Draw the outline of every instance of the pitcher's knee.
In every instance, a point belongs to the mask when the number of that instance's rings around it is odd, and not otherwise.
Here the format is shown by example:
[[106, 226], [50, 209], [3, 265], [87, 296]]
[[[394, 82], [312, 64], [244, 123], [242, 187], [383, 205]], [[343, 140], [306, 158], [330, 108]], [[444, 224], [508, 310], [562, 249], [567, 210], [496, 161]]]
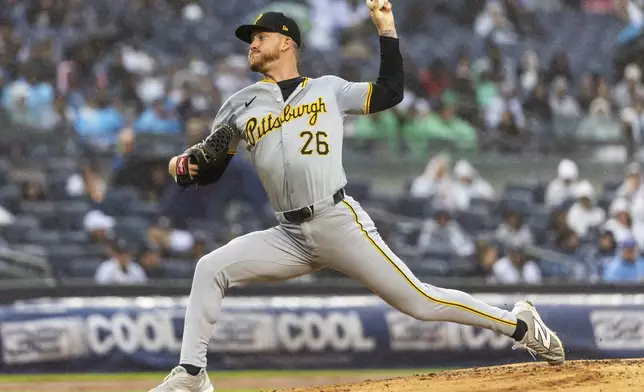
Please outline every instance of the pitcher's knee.
[[193, 282], [202, 281], [208, 284], [212, 284], [213, 282], [223, 290], [228, 289], [228, 280], [224, 272], [224, 268], [226, 263], [219, 258], [215, 254], [211, 253], [200, 258], [195, 267], [194, 278]]

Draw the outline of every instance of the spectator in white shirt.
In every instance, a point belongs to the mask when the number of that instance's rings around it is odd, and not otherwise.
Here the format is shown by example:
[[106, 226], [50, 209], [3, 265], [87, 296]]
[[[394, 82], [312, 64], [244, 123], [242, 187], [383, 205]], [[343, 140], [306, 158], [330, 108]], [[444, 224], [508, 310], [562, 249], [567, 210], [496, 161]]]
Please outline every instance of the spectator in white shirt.
[[576, 198], [576, 188], [579, 182], [579, 174], [577, 165], [572, 160], [564, 159], [558, 164], [557, 177], [550, 182], [546, 190], [545, 197], [545, 203], [547, 207], [552, 208], [559, 206], [568, 200]]
[[498, 260], [492, 267], [493, 277], [496, 282], [506, 284], [517, 284], [521, 283], [538, 284], [542, 282], [542, 274], [537, 264], [533, 261], [529, 261], [526, 256], [522, 247], [515, 245], [506, 246], [506, 256]]
[[617, 243], [620, 243], [630, 238], [634, 238], [640, 248], [644, 247], [644, 223], [633, 221], [629, 202], [623, 198], [617, 198], [612, 203], [609, 209], [610, 216], [611, 218], [601, 227], [604, 229], [612, 232]]
[[485, 110], [485, 118], [488, 128], [493, 130], [498, 128], [502, 121], [504, 113], [508, 111], [511, 113], [515, 123], [518, 128], [523, 129], [525, 126], [525, 118], [521, 101], [516, 96], [514, 87], [509, 83], [507, 82], [503, 84], [500, 95], [493, 98]]
[[640, 163], [636, 162], [632, 162], [627, 166], [625, 175], [626, 174], [625, 178], [623, 182], [619, 187], [616, 192], [616, 196], [627, 199], [631, 203], [636, 197], [641, 196], [644, 191], [644, 185], [642, 180]]
[[595, 193], [591, 184], [587, 181], [582, 181], [577, 188], [578, 201], [572, 205], [567, 214], [567, 225], [580, 237], [585, 237], [588, 233], [590, 229], [599, 227], [604, 221], [606, 217], [605, 211], [599, 207], [595, 205]]
[[628, 165], [626, 173], [626, 177], [622, 185], [617, 189], [617, 196], [627, 199], [630, 203], [632, 218], [638, 222], [644, 222], [644, 181], [642, 181], [642, 177], [640, 163], [634, 162]]
[[613, 99], [619, 108], [631, 107], [634, 103], [634, 98], [637, 90], [642, 88], [641, 79], [641, 68], [636, 64], [633, 63], [626, 66], [624, 70], [623, 78], [615, 87], [613, 91]]
[[497, 228], [495, 234], [496, 239], [504, 245], [513, 244], [524, 246], [532, 245], [534, 241], [533, 235], [528, 225], [524, 223], [523, 215], [519, 210], [510, 208], [505, 212], [504, 220]]
[[460, 210], [467, 210], [470, 206], [471, 199], [482, 199], [488, 201], [493, 201], [495, 197], [495, 192], [491, 185], [484, 179], [480, 175], [476, 169], [466, 160], [459, 160], [454, 167], [454, 172], [457, 182], [454, 183], [452, 193], [456, 201], [456, 207]]
[[581, 117], [582, 113], [580, 106], [575, 97], [569, 93], [568, 83], [564, 76], [558, 76], [553, 82], [552, 93], [549, 102], [552, 113], [555, 117], [572, 119]]
[[443, 247], [447, 246], [455, 254], [462, 257], [467, 257], [472, 255], [475, 250], [475, 246], [472, 240], [456, 221], [452, 220], [450, 211], [446, 208], [442, 207], [437, 207], [434, 213], [434, 219], [427, 220], [422, 227], [418, 240], [417, 247], [421, 252], [439, 246]]
[[133, 260], [131, 247], [124, 238], [119, 238], [111, 244], [110, 248], [111, 258], [102, 263], [98, 268], [95, 275], [96, 282], [100, 284], [112, 284], [116, 285], [135, 284], [145, 283], [147, 279], [146, 275], [142, 267]]
[[428, 163], [424, 172], [413, 181], [410, 191], [411, 195], [415, 197], [421, 197], [432, 198], [436, 203], [450, 207], [455, 204], [452, 195], [453, 183], [450, 172], [450, 161], [448, 156], [441, 154], [431, 159]]

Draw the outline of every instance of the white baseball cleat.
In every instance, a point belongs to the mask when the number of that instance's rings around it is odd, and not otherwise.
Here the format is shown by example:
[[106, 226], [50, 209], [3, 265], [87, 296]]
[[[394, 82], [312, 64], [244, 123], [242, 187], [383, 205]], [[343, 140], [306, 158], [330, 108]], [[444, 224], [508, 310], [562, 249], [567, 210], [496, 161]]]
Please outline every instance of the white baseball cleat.
[[532, 303], [528, 301], [518, 301], [512, 311], [517, 318], [525, 322], [528, 328], [524, 338], [513, 346], [513, 349], [520, 348], [527, 350], [533, 356], [538, 355], [542, 357], [551, 365], [557, 365], [562, 364], [565, 360], [565, 356], [563, 344], [557, 335], [545, 325]]
[[214, 388], [205, 370], [203, 368], [197, 376], [193, 376], [187, 373], [183, 367], [177, 365], [164, 380], [162, 384], [148, 392], [214, 392]]

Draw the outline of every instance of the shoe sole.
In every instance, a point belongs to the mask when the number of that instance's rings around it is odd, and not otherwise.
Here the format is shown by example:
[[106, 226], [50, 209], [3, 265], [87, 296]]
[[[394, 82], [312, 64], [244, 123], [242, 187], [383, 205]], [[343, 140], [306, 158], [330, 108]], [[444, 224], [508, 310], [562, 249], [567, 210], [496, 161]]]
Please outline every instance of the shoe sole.
[[562, 353], [563, 357], [561, 361], [557, 362], [547, 361], [549, 364], [554, 366], [563, 364], [565, 361], [565, 351], [564, 346], [562, 342], [558, 336], [544, 323], [534, 305], [529, 301], [520, 301], [516, 304], [523, 304], [541, 324], [547, 328], [551, 335], [559, 344], [562, 349]]

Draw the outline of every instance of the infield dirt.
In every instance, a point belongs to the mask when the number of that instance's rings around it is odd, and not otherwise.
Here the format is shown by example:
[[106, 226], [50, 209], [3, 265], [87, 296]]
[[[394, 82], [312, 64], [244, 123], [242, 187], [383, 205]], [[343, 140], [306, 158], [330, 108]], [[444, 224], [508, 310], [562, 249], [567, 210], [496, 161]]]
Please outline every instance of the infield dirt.
[[[488, 392], [625, 392], [644, 391], [644, 359], [626, 360], [570, 361], [561, 366], [550, 366], [542, 362], [527, 363], [502, 366], [466, 369], [392, 378], [396, 375], [413, 373], [396, 373], [392, 370], [337, 372], [330, 371], [322, 373], [299, 374], [286, 371], [263, 374], [244, 373], [231, 377], [225, 377], [214, 372], [211, 376], [219, 392], [277, 391], [282, 392]], [[103, 374], [92, 377], [66, 376], [62, 375], [52, 378], [33, 376], [21, 378], [0, 378], [0, 392], [144, 392], [157, 385], [163, 375], [130, 375], [124, 376]]]
[[388, 392], [418, 391], [437, 392], [572, 392], [627, 392], [644, 391], [644, 359], [628, 360], [570, 361], [560, 366], [551, 366], [545, 363], [530, 363], [442, 372], [416, 376], [329, 386], [287, 390], [291, 392]]

